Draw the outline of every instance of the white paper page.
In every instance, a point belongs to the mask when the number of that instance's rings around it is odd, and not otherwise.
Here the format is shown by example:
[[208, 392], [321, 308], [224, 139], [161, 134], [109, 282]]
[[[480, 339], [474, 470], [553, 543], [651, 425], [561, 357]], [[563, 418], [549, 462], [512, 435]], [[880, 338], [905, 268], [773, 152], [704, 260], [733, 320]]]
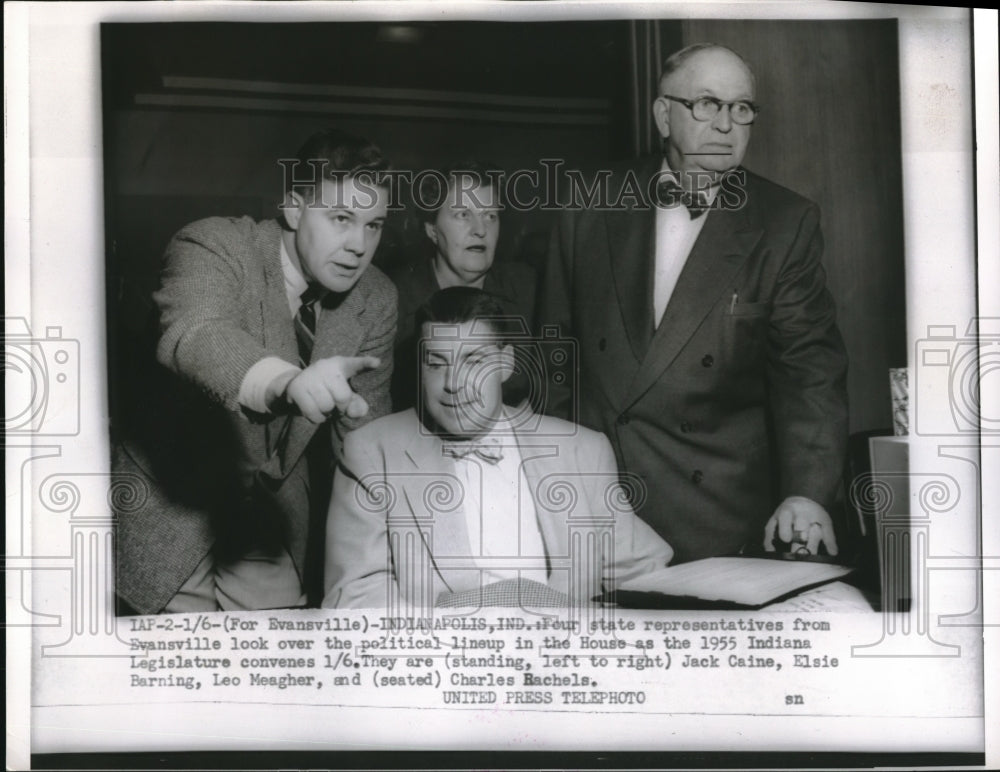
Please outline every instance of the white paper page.
[[642, 592], [654, 592], [677, 596], [688, 596], [711, 600], [723, 600], [748, 605], [759, 605], [796, 589], [835, 579], [850, 572], [850, 568], [831, 564], [735, 557], [727, 558], [711, 558], [670, 567], [637, 578], [621, 585], [619, 589]]

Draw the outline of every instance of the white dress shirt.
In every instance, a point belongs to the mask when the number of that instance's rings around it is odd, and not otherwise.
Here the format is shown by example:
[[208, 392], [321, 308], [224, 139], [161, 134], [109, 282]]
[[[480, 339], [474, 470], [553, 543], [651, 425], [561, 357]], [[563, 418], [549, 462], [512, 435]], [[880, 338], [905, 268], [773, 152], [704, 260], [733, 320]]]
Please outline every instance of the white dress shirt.
[[[710, 209], [697, 218], [691, 219], [688, 208], [681, 204], [669, 207], [657, 207], [655, 225], [655, 266], [653, 296], [654, 325], [658, 327], [689, 255], [707, 219], [711, 213]], [[717, 184], [707, 192], [708, 204], [712, 203], [720, 188]], [[673, 174], [665, 158], [661, 167], [661, 179], [667, 179], [662, 173]]]
[[[470, 542], [469, 554], [480, 568], [482, 586], [507, 579], [529, 579], [544, 584], [548, 581], [544, 542], [538, 526], [535, 505], [521, 467], [522, 459], [512, 431], [500, 428], [508, 420], [503, 416], [491, 432], [473, 443], [500, 445], [503, 458], [493, 465], [473, 454], [455, 460], [456, 473], [465, 490], [462, 506]], [[503, 560], [506, 556], [529, 562], [504, 566]]]

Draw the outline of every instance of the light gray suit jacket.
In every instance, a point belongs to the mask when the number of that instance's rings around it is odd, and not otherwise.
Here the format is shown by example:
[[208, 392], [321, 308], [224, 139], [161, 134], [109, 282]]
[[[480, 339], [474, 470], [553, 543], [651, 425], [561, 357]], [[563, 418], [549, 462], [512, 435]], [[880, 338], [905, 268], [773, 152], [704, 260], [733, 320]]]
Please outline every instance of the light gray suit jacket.
[[[442, 593], [472, 590], [480, 585], [480, 568], [470, 544], [462, 503], [463, 492], [453, 459], [444, 454], [441, 440], [424, 426], [413, 409], [382, 418], [347, 436], [335, 481], [328, 520], [324, 607], [389, 608], [405, 616], [424, 616]], [[568, 595], [571, 603], [581, 603], [627, 579], [664, 566], [672, 557], [672, 548], [633, 513], [619, 478], [611, 446], [603, 435], [558, 419], [533, 415], [518, 424], [510, 443], [515, 444], [522, 460], [520, 495], [532, 497], [545, 550], [549, 587]]]

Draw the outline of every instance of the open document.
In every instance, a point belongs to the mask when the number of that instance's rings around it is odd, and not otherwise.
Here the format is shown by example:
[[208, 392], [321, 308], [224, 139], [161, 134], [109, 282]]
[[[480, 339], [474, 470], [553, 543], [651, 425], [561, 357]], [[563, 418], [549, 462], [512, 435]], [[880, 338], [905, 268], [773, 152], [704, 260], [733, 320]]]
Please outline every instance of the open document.
[[811, 587], [838, 579], [854, 570], [849, 567], [825, 563], [745, 557], [719, 557], [705, 559], [668, 567], [642, 576], [622, 584], [616, 594], [616, 600], [620, 605], [649, 607], [657, 605], [659, 595], [665, 599], [693, 599], [743, 607], [758, 608]]

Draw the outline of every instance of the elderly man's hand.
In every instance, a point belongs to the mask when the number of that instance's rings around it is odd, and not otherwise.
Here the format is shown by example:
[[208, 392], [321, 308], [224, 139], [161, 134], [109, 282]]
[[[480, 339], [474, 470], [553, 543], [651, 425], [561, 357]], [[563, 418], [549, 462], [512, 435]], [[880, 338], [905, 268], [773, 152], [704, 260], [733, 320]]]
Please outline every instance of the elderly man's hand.
[[348, 380], [360, 372], [378, 367], [381, 361], [377, 358], [369, 356], [359, 357], [348, 357], [334, 356], [314, 362], [289, 380], [284, 389], [284, 395], [287, 402], [298, 409], [304, 417], [314, 423], [323, 423], [336, 409], [350, 418], [360, 418], [368, 412], [368, 405], [362, 397], [353, 391]]
[[807, 498], [799, 496], [792, 496], [785, 499], [778, 507], [765, 526], [764, 547], [766, 551], [776, 551], [773, 542], [776, 533], [780, 541], [791, 544], [793, 549], [805, 547], [811, 555], [817, 555], [820, 544], [825, 545], [828, 555], [837, 555], [838, 551], [832, 521], [826, 510], [819, 504]]

